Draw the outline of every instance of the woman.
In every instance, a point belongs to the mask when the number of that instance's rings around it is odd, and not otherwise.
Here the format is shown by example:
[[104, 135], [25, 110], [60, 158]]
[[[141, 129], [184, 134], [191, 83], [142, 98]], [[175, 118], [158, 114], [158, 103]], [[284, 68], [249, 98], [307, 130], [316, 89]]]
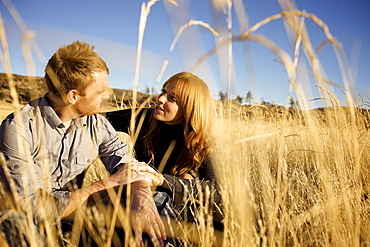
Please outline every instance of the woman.
[[[212, 199], [212, 203], [219, 204], [221, 200], [216, 180], [215, 169], [211, 162], [211, 154], [212, 148], [210, 135], [211, 131], [212, 115], [210, 92], [203, 80], [188, 72], [183, 72], [174, 75], [164, 83], [161, 93], [158, 97], [155, 108], [142, 109], [136, 117], [136, 129], [140, 130], [134, 148], [138, 160], [152, 165], [164, 175], [164, 182], [158, 186], [157, 190], [166, 192], [172, 196], [173, 202], [179, 210], [181, 204], [186, 209], [189, 205], [189, 201], [196, 202]], [[131, 132], [129, 128], [132, 110], [129, 109], [106, 113], [107, 117], [117, 131]], [[210, 188], [211, 194], [206, 198], [206, 187]], [[194, 200], [185, 200], [184, 195]]]

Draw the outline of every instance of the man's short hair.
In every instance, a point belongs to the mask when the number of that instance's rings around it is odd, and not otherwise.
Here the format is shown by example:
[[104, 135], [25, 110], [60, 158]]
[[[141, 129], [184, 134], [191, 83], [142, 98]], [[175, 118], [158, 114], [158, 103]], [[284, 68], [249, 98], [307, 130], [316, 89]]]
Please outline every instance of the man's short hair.
[[60, 93], [67, 92], [74, 89], [78, 90], [80, 95], [85, 95], [86, 88], [94, 82], [93, 77], [93, 73], [106, 72], [109, 74], [109, 70], [107, 65], [99, 55], [94, 50], [95, 47], [80, 41], [76, 41], [73, 43], [59, 48], [49, 60], [46, 68], [51, 68], [60, 82], [60, 88], [57, 88], [45, 69], [45, 81], [50, 92], [60, 97]]

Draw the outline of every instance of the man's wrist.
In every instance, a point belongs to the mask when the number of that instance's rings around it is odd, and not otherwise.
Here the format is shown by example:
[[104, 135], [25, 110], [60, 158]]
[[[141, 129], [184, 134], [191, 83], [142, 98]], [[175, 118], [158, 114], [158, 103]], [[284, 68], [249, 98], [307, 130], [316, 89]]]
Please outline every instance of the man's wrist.
[[126, 165], [123, 163], [119, 163], [121, 164], [116, 165], [113, 169], [111, 174], [113, 174], [117, 172], [123, 165]]
[[143, 180], [138, 180], [132, 183], [132, 185], [136, 186], [140, 186], [151, 187], [151, 183], [146, 180], [142, 179]]
[[153, 187], [153, 182], [151, 177], [147, 174], [143, 175], [143, 178], [138, 180], [139, 181], [147, 182], [151, 188], [152, 185]]
[[164, 182], [164, 176], [162, 175], [160, 179], [160, 181], [158, 186], [162, 186]]

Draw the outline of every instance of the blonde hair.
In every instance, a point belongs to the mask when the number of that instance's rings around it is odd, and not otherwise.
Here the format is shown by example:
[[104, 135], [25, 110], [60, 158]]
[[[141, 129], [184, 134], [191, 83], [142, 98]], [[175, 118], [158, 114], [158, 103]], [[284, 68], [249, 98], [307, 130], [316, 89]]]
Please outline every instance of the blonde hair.
[[106, 64], [98, 54], [93, 51], [95, 47], [81, 41], [77, 41], [69, 45], [60, 47], [50, 59], [46, 67], [50, 67], [59, 80], [60, 82], [60, 88], [56, 88], [53, 82], [47, 73], [45, 73], [45, 81], [50, 92], [60, 97], [59, 92], [67, 92], [73, 89], [78, 90], [81, 95], [85, 95], [85, 89], [95, 81], [92, 76], [94, 72], [107, 72], [109, 75], [109, 70]]
[[[183, 131], [185, 147], [176, 163], [171, 169], [171, 173], [174, 175], [180, 175], [192, 170], [197, 170], [209, 156], [211, 151], [210, 138], [211, 124], [213, 120], [212, 116], [211, 99], [209, 89], [205, 82], [196, 76], [189, 72], [180, 72], [182, 73], [175, 74], [164, 83], [163, 88], [167, 88], [170, 84], [175, 83], [174, 93], [177, 97], [178, 106], [182, 108], [184, 114]], [[159, 133], [157, 126], [158, 126], [158, 121], [152, 117], [148, 134], [144, 138], [144, 146], [148, 153], [153, 156], [154, 151], [152, 144], [152, 140], [160, 137], [160, 135], [166, 133]]]

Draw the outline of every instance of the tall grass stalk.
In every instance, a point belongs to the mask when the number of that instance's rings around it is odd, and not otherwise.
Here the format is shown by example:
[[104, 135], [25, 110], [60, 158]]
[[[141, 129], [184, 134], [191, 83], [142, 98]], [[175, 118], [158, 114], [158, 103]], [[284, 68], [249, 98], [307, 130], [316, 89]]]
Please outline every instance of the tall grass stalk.
[[189, 27], [189, 26], [198, 25], [202, 26], [209, 30], [217, 39], [219, 41], [221, 41], [222, 40], [218, 33], [211, 27], [210, 26], [209, 24], [202, 21], [192, 20], [180, 27], [173, 41], [170, 46], [168, 54], [164, 61], [158, 76], [156, 80], [155, 84], [158, 84], [161, 80], [164, 72], [167, 67], [168, 64], [170, 59], [170, 54], [171, 56], [172, 52], [176, 45], [178, 40], [185, 29]]

